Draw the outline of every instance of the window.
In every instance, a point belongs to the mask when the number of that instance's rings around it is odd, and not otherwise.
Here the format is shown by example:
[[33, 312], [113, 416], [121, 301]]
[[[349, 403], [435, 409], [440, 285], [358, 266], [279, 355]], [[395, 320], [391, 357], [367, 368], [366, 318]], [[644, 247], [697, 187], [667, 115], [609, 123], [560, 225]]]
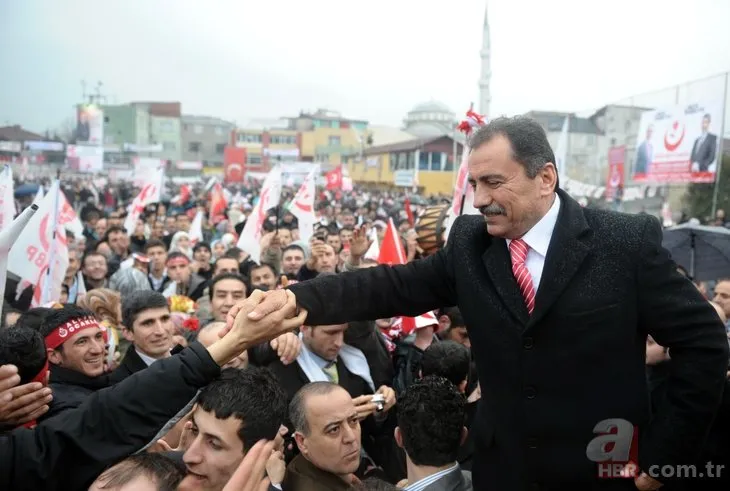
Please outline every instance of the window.
[[160, 120], [158, 124], [158, 130], [161, 132], [169, 132], [173, 131], [173, 124], [171, 121], [167, 120]]
[[194, 125], [194, 133], [197, 134], [202, 134], [203, 132], [203, 126], [201, 125]]
[[171, 142], [167, 141], [169, 142], [163, 142], [163, 150], [168, 151], [175, 151], [177, 148], [175, 142]]
[[442, 171], [442, 163], [445, 158], [446, 154], [443, 152], [430, 152], [430, 171]]
[[219, 126], [217, 126], [216, 128], [215, 126], [215, 131], [216, 135], [223, 135], [224, 133], [224, 128]]
[[261, 143], [261, 134], [243, 133], [238, 133], [237, 138], [238, 142], [247, 143]]
[[249, 164], [256, 165], [260, 165], [262, 161], [260, 155], [256, 154], [248, 154], [246, 159], [246, 163]]
[[453, 172], [454, 166], [453, 164], [454, 160], [454, 156], [450, 154], [448, 156], [447, 154], [445, 165], [443, 170], [445, 171], [449, 171]]
[[328, 145], [331, 146], [340, 146], [341, 142], [341, 140], [340, 136], [329, 136], [328, 141]]
[[429, 152], [425, 152], [421, 151], [419, 155], [419, 161], [418, 166], [419, 170], [429, 170]]
[[216, 153], [219, 154], [223, 154], [225, 150], [226, 144], [224, 143], [218, 143], [220, 144], [216, 144]]
[[296, 136], [292, 135], [272, 135], [270, 138], [270, 144], [295, 145], [296, 143]]
[[389, 168], [391, 172], [393, 172], [397, 170], [397, 154], [393, 153], [389, 154]]
[[201, 143], [199, 142], [190, 142], [188, 146], [188, 151], [190, 152], [194, 152], [196, 153], [201, 151]]

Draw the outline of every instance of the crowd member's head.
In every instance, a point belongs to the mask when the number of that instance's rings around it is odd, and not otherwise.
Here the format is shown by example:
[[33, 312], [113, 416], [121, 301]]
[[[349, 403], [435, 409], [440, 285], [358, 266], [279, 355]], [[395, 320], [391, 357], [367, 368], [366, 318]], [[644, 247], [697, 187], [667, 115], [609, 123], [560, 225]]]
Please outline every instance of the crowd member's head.
[[265, 368], [251, 367], [245, 370], [229, 369], [223, 370], [219, 379], [211, 383], [201, 391], [191, 417], [192, 424], [191, 435], [193, 439], [183, 456], [188, 472], [180, 488], [187, 490], [196, 489], [210, 491], [221, 491], [245, 455], [259, 440], [274, 440], [287, 416], [286, 395], [273, 374]]
[[171, 280], [180, 284], [187, 284], [190, 280], [191, 277], [190, 260], [183, 252], [170, 252], [166, 260], [167, 275]]
[[212, 242], [212, 250], [213, 254], [216, 259], [220, 258], [224, 255], [226, 251], [226, 247], [221, 240], [217, 240]]
[[253, 289], [260, 289], [266, 291], [275, 289], [278, 281], [278, 276], [273, 266], [267, 263], [260, 263], [262, 264], [252, 266], [249, 271], [249, 276], [252, 288]]
[[150, 260], [150, 268], [152, 272], [160, 273], [165, 270], [167, 257], [167, 249], [164, 243], [158, 239], [151, 239], [146, 242], [144, 249], [144, 253]]
[[[225, 328], [226, 325], [224, 321], [214, 321], [206, 325], [197, 332], [197, 341], [207, 348], [220, 339], [220, 335]], [[246, 350], [226, 364], [221, 368], [238, 368], [242, 369], [248, 367], [248, 351]]]
[[105, 239], [114, 254], [120, 257], [124, 257], [128, 254], [129, 240], [127, 233], [122, 227], [110, 227], [105, 235]]
[[123, 225], [122, 215], [118, 212], [113, 212], [109, 214], [108, 223], [108, 227], [118, 227]]
[[13, 326], [18, 327], [26, 327], [40, 331], [42, 325], [47, 315], [55, 310], [51, 308], [41, 307], [35, 307], [37, 308], [32, 308], [21, 314]]
[[433, 375], [443, 377], [452, 382], [463, 394], [466, 390], [470, 366], [470, 352], [466, 347], [459, 343], [452, 341], [441, 341], [443, 342], [432, 343], [424, 352], [421, 361], [421, 376], [425, 377]]
[[468, 434], [464, 425], [466, 414], [466, 399], [449, 380], [441, 377], [429, 376], [411, 384], [399, 398], [397, 416], [398, 426], [395, 430], [395, 443], [406, 451], [408, 461], [417, 467], [442, 467], [456, 463], [459, 449]]
[[72, 282], [74, 278], [78, 272], [80, 268], [79, 254], [77, 248], [71, 245], [68, 249], [68, 265], [64, 280], [66, 282]]
[[236, 259], [239, 263], [239, 264], [245, 260], [246, 255], [243, 250], [237, 247], [230, 247], [226, 252], [224, 256], [225, 257]]
[[176, 491], [185, 474], [184, 468], [173, 460], [160, 453], [150, 453], [144, 452], [131, 456], [102, 473], [94, 482], [88, 491]]
[[46, 385], [48, 367], [47, 354], [44, 339], [40, 331], [27, 327], [14, 327], [0, 330], [0, 366], [8, 364], [16, 365], [21, 380], [18, 385], [22, 385], [32, 382], [40, 382]]
[[104, 281], [108, 272], [108, 265], [107, 258], [104, 254], [97, 252], [87, 252], [82, 259], [82, 272], [85, 277], [93, 283], [99, 283]]
[[211, 250], [210, 245], [206, 243], [201, 242], [196, 244], [193, 248], [193, 259], [202, 265], [210, 265], [212, 254]]
[[471, 151], [468, 163], [469, 181], [474, 190], [474, 206], [485, 216], [488, 232], [493, 236], [512, 239], [520, 238], [529, 230], [547, 213], [554, 201], [558, 180], [554, 154], [543, 127], [533, 119], [519, 116], [514, 118], [500, 117], [477, 129], [470, 138]]
[[244, 278], [240, 275], [236, 273], [225, 273], [215, 276], [211, 281], [209, 287], [209, 293], [212, 313], [215, 321], [225, 321], [228, 313], [235, 305], [238, 302], [246, 297], [246, 283]]
[[319, 273], [335, 273], [338, 264], [339, 258], [337, 253], [335, 247], [328, 243], [323, 245], [322, 252], [318, 255], [316, 263], [316, 271]]
[[96, 243], [93, 250], [98, 253], [103, 255], [107, 260], [111, 259], [114, 254], [108, 242], [103, 240]]
[[726, 318], [730, 318], [730, 279], [725, 278], [719, 280], [716, 285], [714, 291], [714, 296], [713, 301], [721, 306]]
[[106, 218], [99, 218], [96, 222], [94, 229], [97, 237], [102, 238], [100, 237], [104, 237], [107, 231], [108, 227], [108, 223]]
[[124, 297], [129, 294], [136, 291], [148, 291], [152, 290], [147, 273], [143, 272], [138, 268], [134, 267], [128, 267], [126, 268], [121, 268], [112, 275], [109, 280], [109, 288], [118, 291]]
[[68, 304], [59, 309], [52, 309], [45, 318], [41, 326], [41, 332], [44, 336], [49, 362], [55, 365], [84, 374], [89, 377], [95, 377], [101, 375], [104, 371], [104, 358], [106, 343], [103, 332], [93, 313], [74, 305]]
[[342, 241], [338, 232], [336, 231], [328, 231], [326, 238], [326, 243], [331, 246], [334, 250], [334, 254], [338, 254], [342, 248]]
[[344, 343], [344, 334], [349, 325], [346, 324], [338, 325], [308, 326], [302, 326], [303, 342], [307, 349], [323, 359], [329, 361], [335, 361]]
[[188, 232], [190, 228], [191, 223], [190, 219], [188, 215], [184, 213], [178, 213], [175, 218], [175, 227], [177, 231], [184, 232]]
[[190, 237], [188, 233], [183, 231], [177, 231], [173, 236], [171, 240], [170, 247], [170, 253], [181, 252], [185, 254], [191, 253], [190, 241]]
[[714, 302], [710, 302], [710, 303], [716, 311], [718, 315], [723, 323], [727, 323], [728, 319], [722, 306], [718, 303], [713, 301]]
[[289, 245], [283, 250], [281, 263], [282, 273], [292, 278], [296, 277], [305, 261], [305, 254], [303, 248], [297, 245]]
[[342, 227], [349, 227], [351, 228], [355, 226], [356, 220], [352, 210], [346, 209], [341, 212], [340, 218]]
[[165, 234], [165, 230], [163, 221], [156, 220], [151, 224], [150, 239], [158, 240], [162, 240]]
[[350, 394], [340, 386], [329, 382], [314, 382], [303, 386], [293, 397], [289, 406], [289, 418], [295, 429], [295, 440], [302, 455], [316, 467], [345, 479], [357, 470], [360, 464], [361, 430], [357, 412]]
[[226, 273], [239, 273], [240, 267], [238, 260], [234, 258], [224, 256], [219, 258], [215, 261], [213, 275], [215, 276]]
[[349, 244], [353, 238], [354, 232], [354, 227], [349, 225], [345, 225], [339, 232], [339, 234], [342, 244]]
[[168, 235], [174, 234], [176, 231], [176, 218], [172, 216], [166, 216], [164, 221], [165, 227], [166, 232], [167, 231]]
[[279, 240], [281, 247], [285, 248], [289, 246], [293, 240], [292, 231], [290, 226], [280, 226], [277, 232]]
[[447, 318], [445, 323], [442, 315], [439, 320], [439, 327], [440, 329], [443, 323], [449, 325], [445, 330], [440, 331], [441, 339], [454, 341], [463, 345], [470, 349], [471, 345], [468, 331], [460, 311], [456, 308], [452, 308], [447, 310], [445, 314]]
[[366, 479], [361, 482], [354, 485], [353, 488], [354, 491], [399, 491], [399, 488], [387, 482], [377, 478], [370, 477]]
[[122, 308], [123, 334], [126, 339], [134, 344], [136, 349], [142, 353], [154, 359], [160, 359], [169, 356], [172, 343], [173, 325], [167, 300], [162, 294], [150, 291], [137, 291], [123, 298]]
[[121, 296], [119, 292], [106, 288], [99, 288], [87, 292], [77, 303], [80, 307], [90, 311], [94, 314], [99, 321], [107, 321], [116, 327], [122, 324], [121, 304]]

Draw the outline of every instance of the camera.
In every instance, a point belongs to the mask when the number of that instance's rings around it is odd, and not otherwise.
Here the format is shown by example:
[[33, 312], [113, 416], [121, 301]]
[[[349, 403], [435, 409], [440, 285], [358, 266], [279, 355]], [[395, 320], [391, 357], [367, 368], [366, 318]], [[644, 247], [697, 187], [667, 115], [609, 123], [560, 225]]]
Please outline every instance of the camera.
[[371, 402], [377, 405], [377, 412], [382, 412], [384, 408], [385, 403], [385, 399], [384, 395], [380, 394], [374, 394], [372, 397]]

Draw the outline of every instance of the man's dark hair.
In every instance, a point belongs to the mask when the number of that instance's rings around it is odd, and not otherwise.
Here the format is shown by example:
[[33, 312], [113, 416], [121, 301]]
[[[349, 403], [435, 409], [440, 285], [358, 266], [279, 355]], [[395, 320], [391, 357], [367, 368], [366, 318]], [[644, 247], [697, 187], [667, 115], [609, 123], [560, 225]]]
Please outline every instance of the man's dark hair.
[[164, 242], [158, 239], [149, 239], [145, 244], [144, 249], [144, 253], [147, 254], [149, 250], [156, 247], [160, 247], [167, 251], [167, 247]]
[[225, 280], [236, 280], [241, 282], [244, 286], [244, 295], [246, 295], [247, 290], [248, 286], [245, 278], [239, 274], [235, 273], [221, 273], [211, 279], [208, 286], [209, 292], [209, 298], [211, 301], [214, 297], [215, 285], [219, 282]]
[[238, 259], [234, 257], [230, 257], [224, 254], [224, 255], [218, 258], [214, 263], [213, 269], [215, 270], [218, 265], [219, 261], [224, 260], [235, 260], [238, 265]]
[[42, 325], [45, 318], [54, 311], [54, 309], [42, 307], [35, 307], [21, 314], [14, 327], [26, 327], [40, 331]]
[[47, 356], [44, 339], [39, 331], [28, 327], [13, 327], [0, 329], [0, 365], [11, 364], [17, 366], [21, 385], [28, 383], [39, 374], [45, 365]]
[[103, 241], [104, 241], [108, 242], [111, 235], [111, 234], [116, 233], [122, 233], [126, 235], [127, 233], [125, 229], [123, 227], [115, 225], [108, 228], [104, 236]]
[[180, 212], [176, 214], [175, 217], [176, 220], [181, 217], [185, 218], [189, 220], [189, 216], [184, 212]]
[[190, 258], [185, 254], [181, 252], [177, 251], [168, 254], [166, 262], [175, 259], [184, 258], [186, 261], [191, 262]]
[[528, 177], [534, 179], [542, 168], [548, 163], [552, 163], [557, 167], [555, 157], [544, 129], [536, 120], [523, 116], [501, 117], [492, 120], [487, 124], [478, 128], [470, 138], [469, 147], [474, 150], [498, 136], [503, 136], [511, 143], [513, 158], [523, 166]]
[[282, 255], [291, 250], [296, 250], [300, 252], [304, 255], [306, 255], [305, 251], [304, 250], [301, 246], [294, 244], [290, 244], [290, 245], [284, 248], [282, 252]]
[[231, 368], [221, 371], [220, 377], [201, 390], [197, 403], [202, 410], [213, 413], [217, 419], [226, 419], [233, 417], [241, 421], [238, 435], [243, 444], [243, 450], [248, 451], [260, 440], [274, 440], [287, 416], [286, 395], [275, 376], [269, 369], [258, 367], [250, 367], [244, 370]]
[[380, 479], [372, 477], [370, 477], [355, 485], [353, 488], [356, 491], [398, 491], [399, 489], [394, 485]]
[[[64, 304], [63, 308], [55, 309], [49, 309], [50, 311], [44, 318], [41, 325], [40, 331], [44, 339], [53, 331], [60, 326], [70, 321], [88, 317], [95, 317], [92, 311], [84, 309], [73, 304]], [[60, 345], [56, 350], [63, 351], [63, 345]]]
[[231, 247], [224, 253], [223, 257], [236, 259], [238, 261], [240, 257], [243, 252], [240, 248], [236, 247]]
[[458, 307], [452, 307], [442, 310], [439, 316], [445, 315], [449, 318], [450, 322], [450, 327], [465, 327], [465, 323]]
[[434, 375], [443, 377], [450, 381], [456, 386], [467, 380], [470, 369], [470, 352], [466, 347], [459, 343], [448, 340], [432, 343], [424, 352], [421, 361], [421, 367], [422, 377]]
[[199, 250], [204, 249], [208, 251], [209, 252], [211, 252], [211, 248], [209, 244], [205, 242], [199, 242], [198, 244], [197, 242], [193, 248], [193, 253], [197, 252]]
[[[81, 260], [81, 268], [85, 268], [85, 262], [87, 258], [95, 256], [104, 258], [104, 259], [108, 264], [108, 260], [107, 257], [103, 254], [99, 252], [98, 253], [95, 249], [93, 250], [87, 250], [84, 254]], [[98, 245], [106, 241], [102, 241], [96, 244], [97, 248], [99, 246]]]
[[413, 383], [400, 396], [398, 403], [397, 421], [402, 437], [404, 447], [408, 456], [415, 465], [439, 467], [456, 462], [458, 451], [461, 445], [465, 416], [466, 400], [453, 384], [443, 377], [429, 376]]
[[331, 382], [313, 382], [305, 385], [296, 392], [289, 404], [288, 412], [289, 414], [289, 419], [294, 427], [294, 430], [308, 436], [310, 430], [307, 418], [305, 405], [307, 397], [311, 395], [327, 395], [338, 389], [345, 390], [340, 386]]
[[270, 269], [272, 273], [275, 278], [279, 276], [278, 275], [274, 267], [270, 263], [262, 262], [260, 264], [252, 265], [250, 269], [249, 270], [249, 277], [252, 275], [253, 271], [261, 269], [266, 268]]
[[124, 327], [130, 331], [133, 331], [133, 326], [135, 321], [140, 313], [146, 310], [157, 308], [169, 308], [167, 300], [162, 293], [146, 290], [148, 291], [135, 291], [130, 294], [125, 296], [122, 300], [122, 323]]
[[708, 119], [706, 120], [711, 121], [711, 117], [710, 113], [705, 113], [703, 117], [703, 119]]
[[339, 231], [340, 235], [342, 231], [349, 231], [354, 232], [354, 228], [353, 226], [345, 225], [347, 226], [343, 226]]
[[153, 480], [158, 491], [175, 491], [186, 474], [185, 467], [174, 460], [160, 453], [153, 453], [143, 452], [131, 456], [119, 463], [108, 469], [99, 477], [101, 489], [118, 489], [128, 484], [140, 476], [145, 476]]

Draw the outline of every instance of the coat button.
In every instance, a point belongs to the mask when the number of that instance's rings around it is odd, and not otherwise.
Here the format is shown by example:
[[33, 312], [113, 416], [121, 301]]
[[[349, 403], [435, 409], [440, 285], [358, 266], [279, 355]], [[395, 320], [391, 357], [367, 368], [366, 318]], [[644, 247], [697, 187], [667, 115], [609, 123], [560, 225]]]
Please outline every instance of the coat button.
[[534, 343], [532, 337], [527, 337], [523, 339], [523, 347], [528, 350], [533, 348]]
[[528, 399], [534, 399], [536, 396], [536, 389], [531, 386], [527, 386], [529, 387], [525, 387], [524, 392], [525, 397]]

